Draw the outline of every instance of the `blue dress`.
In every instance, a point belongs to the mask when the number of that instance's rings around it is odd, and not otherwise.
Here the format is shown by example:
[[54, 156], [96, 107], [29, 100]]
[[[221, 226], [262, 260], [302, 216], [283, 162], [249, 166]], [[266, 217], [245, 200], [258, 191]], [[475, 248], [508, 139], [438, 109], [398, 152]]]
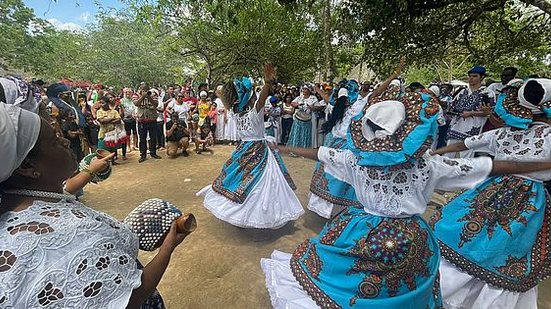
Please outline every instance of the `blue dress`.
[[414, 159], [403, 165], [383, 168], [358, 166], [356, 156], [349, 150], [339, 150], [321, 147], [318, 153], [319, 160], [326, 164], [326, 171], [335, 177], [352, 185], [356, 190], [361, 207], [349, 207], [334, 219], [327, 223], [320, 234], [303, 242], [291, 256], [275, 251], [270, 258], [261, 261], [274, 308], [416, 308], [421, 309], [441, 307], [438, 270], [440, 257], [438, 244], [427, 223], [421, 217], [435, 188], [470, 188], [486, 178], [491, 168], [490, 158], [447, 160], [439, 156]]
[[[338, 179], [325, 171], [324, 163], [318, 162], [313, 175], [310, 186], [311, 195], [309, 201], [308, 208], [323, 217], [329, 219], [333, 211], [335, 205], [343, 207], [352, 206], [361, 206], [358, 200], [354, 189], [351, 185]], [[360, 113], [367, 102], [367, 99], [357, 101], [346, 110], [342, 120], [333, 127], [330, 133], [327, 134], [324, 141], [324, 146], [336, 149], [348, 149], [347, 136], [347, 132], [353, 117]]]
[[[461, 271], [494, 287], [509, 291], [524, 293], [534, 288], [538, 283], [551, 275], [551, 220], [551, 212], [547, 193], [542, 182], [551, 179], [551, 173], [546, 171], [519, 176], [506, 176], [490, 177], [476, 187], [457, 196], [431, 218], [430, 223], [440, 244], [443, 258]], [[466, 139], [465, 144], [468, 148], [495, 156], [496, 160], [529, 161], [549, 160], [551, 156], [551, 128], [548, 124], [536, 123], [525, 130], [506, 127], [488, 132]], [[473, 291], [473, 293], [481, 293], [484, 291]]]

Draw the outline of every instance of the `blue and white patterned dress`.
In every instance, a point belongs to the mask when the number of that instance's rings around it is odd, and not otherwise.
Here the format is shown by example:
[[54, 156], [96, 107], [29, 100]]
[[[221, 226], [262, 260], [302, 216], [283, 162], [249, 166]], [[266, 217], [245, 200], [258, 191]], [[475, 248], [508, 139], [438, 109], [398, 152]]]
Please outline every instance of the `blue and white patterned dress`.
[[[476, 187], [463, 193], [452, 200], [432, 217], [430, 222], [439, 241], [443, 258], [441, 272], [443, 278], [456, 278], [442, 281], [442, 290], [445, 303], [463, 308], [537, 308], [537, 284], [551, 275], [551, 211], [548, 198], [542, 182], [551, 180], [551, 171], [543, 171], [523, 175], [491, 176]], [[534, 123], [526, 130], [506, 127], [487, 132], [480, 135], [468, 138], [464, 142], [469, 149], [489, 153], [497, 160], [520, 161], [548, 161], [551, 157], [551, 126], [544, 123]]]
[[[309, 198], [308, 209], [325, 218], [329, 219], [336, 204], [344, 207], [351, 206], [359, 206], [360, 204], [351, 185], [341, 181], [329, 174], [325, 172], [324, 163], [318, 162], [311, 181], [310, 190], [311, 193]], [[325, 136], [324, 146], [336, 149], [347, 149], [348, 145], [346, 140], [348, 128], [354, 116], [361, 112], [367, 102], [367, 98], [357, 101], [345, 111], [343, 119], [333, 127], [331, 132]]]
[[305, 212], [293, 190], [296, 188], [279, 153], [271, 151], [265, 138], [264, 121], [264, 108], [259, 111], [254, 107], [247, 112], [235, 115], [240, 143], [224, 165], [220, 175], [211, 183], [196, 194], [204, 196], [204, 204], [216, 217], [233, 225], [245, 228], [261, 228], [276, 229], [281, 227], [290, 221], [296, 220]]
[[358, 165], [356, 156], [349, 150], [337, 150], [321, 146], [318, 155], [319, 160], [325, 164], [325, 170], [338, 179], [353, 185], [361, 207], [350, 207], [326, 225], [320, 234], [303, 242], [292, 255], [274, 251], [270, 259], [263, 259], [261, 263], [274, 308], [407, 308], [414, 309], [439, 308], [441, 304], [438, 270], [440, 258], [438, 244], [428, 225], [421, 217], [435, 189], [470, 188], [484, 180], [490, 172], [492, 164], [490, 158], [448, 159], [438, 156], [424, 156], [399, 166], [385, 167], [370, 167]]

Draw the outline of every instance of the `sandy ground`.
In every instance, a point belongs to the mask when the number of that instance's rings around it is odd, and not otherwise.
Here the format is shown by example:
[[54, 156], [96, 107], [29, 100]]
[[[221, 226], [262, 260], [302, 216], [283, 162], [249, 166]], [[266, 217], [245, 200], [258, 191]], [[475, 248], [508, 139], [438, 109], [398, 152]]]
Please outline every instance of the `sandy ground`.
[[[201, 198], [195, 196], [196, 192], [210, 183], [218, 174], [222, 165], [229, 156], [234, 147], [228, 146], [216, 146], [213, 154], [192, 154], [187, 158], [182, 157], [172, 160], [167, 158], [165, 153], [161, 152], [162, 160], [150, 159], [140, 164], [136, 163], [139, 156], [136, 151], [130, 153], [126, 161], [118, 160], [121, 164], [115, 167], [112, 177], [99, 185], [88, 185], [83, 201], [86, 205], [122, 220], [128, 213], [146, 199], [156, 197], [170, 201], [176, 205], [184, 212], [192, 212], [198, 220], [198, 229], [186, 239], [174, 253], [170, 265], [158, 287], [168, 308], [270, 308], [270, 300], [265, 286], [264, 277], [260, 267], [260, 258], [269, 257], [274, 249], [290, 253], [303, 239], [316, 235], [325, 223], [324, 219], [309, 211], [296, 221], [276, 231], [262, 232], [237, 228], [214, 217], [203, 207]], [[298, 188], [296, 192], [306, 210], [309, 184], [315, 163], [305, 159], [285, 157], [285, 161]], [[551, 309], [551, 281], [549, 280], [539, 286], [539, 308]], [[141, 252], [139, 257], [145, 265], [155, 253]]]

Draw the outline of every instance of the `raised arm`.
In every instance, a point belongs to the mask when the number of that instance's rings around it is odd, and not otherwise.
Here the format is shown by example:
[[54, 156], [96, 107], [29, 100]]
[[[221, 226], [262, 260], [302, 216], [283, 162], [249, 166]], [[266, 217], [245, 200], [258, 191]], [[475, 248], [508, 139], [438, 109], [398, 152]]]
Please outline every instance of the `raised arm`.
[[405, 65], [405, 59], [403, 56], [400, 61], [393, 74], [392, 74], [380, 85], [372, 92], [371, 96], [372, 98], [376, 97], [380, 95], [387, 89], [391, 82], [395, 79], [400, 75], [402, 70]]
[[328, 105], [330, 102], [330, 96], [321, 89], [320, 89], [318, 85], [316, 84], [314, 88], [314, 91], [321, 96], [321, 97]]
[[275, 82], [276, 78], [276, 71], [273, 65], [269, 63], [268, 63], [264, 65], [264, 84], [261, 91], [258, 101], [256, 105], [256, 111], [259, 112], [265, 107], [265, 103], [270, 93], [272, 83]]

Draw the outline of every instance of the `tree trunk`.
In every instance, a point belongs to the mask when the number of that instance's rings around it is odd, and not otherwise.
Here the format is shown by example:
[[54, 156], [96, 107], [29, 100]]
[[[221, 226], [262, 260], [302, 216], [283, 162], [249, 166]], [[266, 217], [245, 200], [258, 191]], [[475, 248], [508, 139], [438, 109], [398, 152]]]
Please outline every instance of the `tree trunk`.
[[325, 68], [323, 76], [324, 80], [331, 82], [335, 79], [335, 62], [331, 43], [332, 39], [331, 11], [331, 0], [324, 0], [323, 23], [323, 34], [324, 40], [325, 62]]
[[551, 2], [544, 0], [520, 0], [525, 3], [536, 7], [543, 11], [549, 15], [551, 15]]

